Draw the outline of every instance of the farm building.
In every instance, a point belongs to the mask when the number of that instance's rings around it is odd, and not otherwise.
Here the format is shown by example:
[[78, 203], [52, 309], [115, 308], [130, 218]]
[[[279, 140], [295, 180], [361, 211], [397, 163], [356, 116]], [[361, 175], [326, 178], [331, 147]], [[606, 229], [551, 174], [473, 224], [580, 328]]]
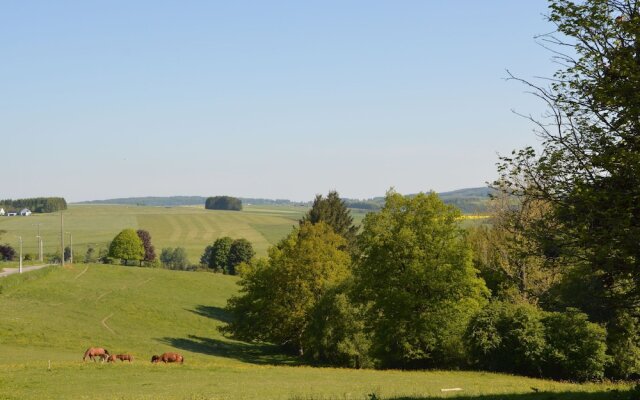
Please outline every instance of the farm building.
[[29, 209], [25, 208], [21, 210], [20, 213], [21, 216], [30, 216], [32, 213]]

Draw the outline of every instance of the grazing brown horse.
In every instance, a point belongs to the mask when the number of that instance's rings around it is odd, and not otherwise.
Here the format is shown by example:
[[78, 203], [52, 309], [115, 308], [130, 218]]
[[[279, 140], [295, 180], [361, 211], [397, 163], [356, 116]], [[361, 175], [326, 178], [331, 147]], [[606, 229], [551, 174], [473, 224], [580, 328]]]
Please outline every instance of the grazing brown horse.
[[99, 358], [103, 361], [107, 359], [110, 355], [110, 354], [106, 349], [102, 348], [98, 348], [90, 347], [85, 352], [83, 357], [83, 361], [85, 361], [87, 357], [94, 361]]
[[117, 357], [116, 358], [122, 361], [127, 361], [132, 362], [134, 358], [132, 355], [128, 354], [119, 354], [115, 356]]
[[127, 361], [132, 362], [134, 358], [132, 355], [126, 354], [120, 354], [116, 355], [110, 355], [108, 359], [107, 358], [107, 362], [115, 362], [116, 360]]
[[161, 361], [165, 363], [181, 362], [179, 363], [183, 364], [184, 360], [183, 356], [177, 353], [168, 352], [158, 356], [159, 355], [154, 355], [151, 360], [152, 363], [157, 363]]

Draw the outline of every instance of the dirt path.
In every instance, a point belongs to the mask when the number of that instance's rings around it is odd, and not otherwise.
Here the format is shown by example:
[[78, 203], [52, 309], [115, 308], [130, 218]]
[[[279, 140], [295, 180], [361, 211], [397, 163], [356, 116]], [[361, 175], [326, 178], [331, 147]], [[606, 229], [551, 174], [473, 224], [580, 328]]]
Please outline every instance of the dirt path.
[[113, 334], [115, 335], [116, 334], [106, 323], [107, 320], [113, 316], [113, 313], [112, 313], [106, 317], [103, 320], [102, 318], [101, 324], [108, 330]]
[[76, 280], [80, 277], [85, 273], [86, 273], [89, 267], [87, 266], [81, 273], [76, 276], [75, 276], [74, 280]]
[[[11, 267], [13, 268], [4, 268], [3, 272], [0, 272], [0, 277], [5, 277], [14, 274], [19, 273], [19, 267], [14, 267], [16, 268]], [[31, 271], [36, 270], [53, 265], [54, 264], [46, 264], [42, 265], [30, 266], [23, 267], [23, 273]]]

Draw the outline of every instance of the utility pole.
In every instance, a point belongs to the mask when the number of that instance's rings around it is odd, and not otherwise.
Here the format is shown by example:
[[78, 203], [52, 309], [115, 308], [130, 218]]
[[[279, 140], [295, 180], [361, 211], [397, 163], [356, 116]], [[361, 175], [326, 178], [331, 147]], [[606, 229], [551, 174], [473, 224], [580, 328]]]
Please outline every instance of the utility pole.
[[40, 234], [40, 226], [43, 224], [41, 223], [37, 223], [35, 224], [31, 224], [37, 226], [37, 235], [38, 241], [39, 257], [39, 261], [42, 262], [43, 262], [43, 251], [42, 238]]
[[61, 265], [63, 268], [65, 263], [64, 256], [64, 231], [63, 214], [61, 210], [60, 212], [60, 219], [61, 227], [60, 225], [61, 232], [60, 230], [61, 244]]
[[73, 264], [73, 239], [71, 231], [66, 233], [70, 235], [70, 264]]
[[20, 247], [19, 260], [19, 272], [21, 275], [23, 267], [22, 260], [23, 262], [22, 247], [22, 238], [23, 237], [19, 236]]

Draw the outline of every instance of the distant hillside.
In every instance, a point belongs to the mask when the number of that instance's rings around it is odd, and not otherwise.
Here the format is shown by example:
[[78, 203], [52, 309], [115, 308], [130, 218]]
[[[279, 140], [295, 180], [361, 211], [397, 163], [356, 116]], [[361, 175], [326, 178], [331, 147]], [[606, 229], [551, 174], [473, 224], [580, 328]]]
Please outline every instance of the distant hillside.
[[[204, 207], [207, 197], [199, 196], [178, 196], [158, 197], [148, 196], [146, 197], [141, 197], [119, 198], [78, 202], [73, 204], [96, 204], [127, 205], [150, 206], [184, 206], [201, 205]], [[301, 202], [294, 202], [284, 199], [278, 199], [244, 198], [240, 198], [245, 205], [249, 204], [258, 205], [297, 205]]]
[[[465, 214], [481, 214], [487, 212], [487, 204], [489, 200], [489, 196], [493, 190], [488, 187], [480, 187], [476, 188], [470, 188], [460, 189], [453, 191], [438, 193], [439, 197], [447, 204], [455, 205]], [[363, 200], [344, 199], [350, 208], [370, 210], [375, 210], [381, 208], [384, 204], [384, 197], [375, 197], [375, 198]], [[409, 197], [415, 196], [415, 194], [408, 194]]]
[[[452, 191], [439, 193], [439, 195], [445, 203], [454, 205], [459, 208], [464, 214], [482, 213], [486, 212], [491, 189], [487, 187], [479, 187], [477, 188], [468, 188]], [[204, 206], [207, 198], [202, 196], [171, 196], [167, 197], [141, 197], [121, 198], [102, 200], [96, 200], [80, 202], [75, 204], [113, 204], [147, 206], [181, 206], [200, 205]], [[384, 197], [376, 197], [371, 199], [344, 199], [349, 208], [372, 211], [381, 208], [384, 203]], [[241, 198], [243, 205], [300, 205], [309, 206], [312, 202], [295, 202], [285, 199]], [[407, 196], [413, 196], [416, 194], [411, 194]]]

